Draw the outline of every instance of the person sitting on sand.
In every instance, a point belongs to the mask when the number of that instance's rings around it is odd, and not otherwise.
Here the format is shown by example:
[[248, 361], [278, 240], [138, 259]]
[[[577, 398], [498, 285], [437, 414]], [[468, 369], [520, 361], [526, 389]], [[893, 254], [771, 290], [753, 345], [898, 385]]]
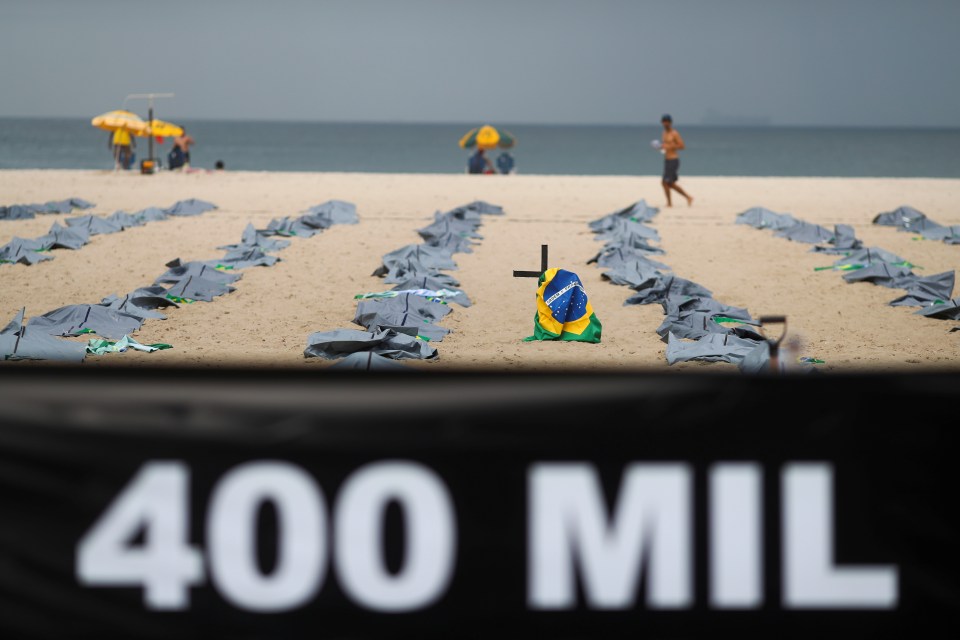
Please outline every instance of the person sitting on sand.
[[190, 161], [190, 148], [194, 143], [194, 138], [186, 133], [185, 128], [181, 134], [173, 139], [173, 147], [168, 155], [168, 165], [170, 170], [181, 169], [189, 169]]
[[495, 173], [494, 167], [490, 160], [486, 157], [484, 149], [479, 149], [469, 157], [467, 171], [471, 174], [491, 174]]
[[506, 151], [502, 151], [497, 158], [496, 164], [501, 174], [511, 174], [515, 172], [515, 162], [513, 156]]
[[672, 207], [671, 190], [675, 190], [686, 198], [688, 205], [692, 205], [693, 198], [689, 195], [677, 184], [680, 160], [677, 151], [685, 149], [685, 144], [679, 133], [672, 125], [672, 117], [668, 114], [664, 114], [661, 119], [663, 133], [660, 147], [664, 155], [664, 167], [662, 181], [668, 207]]

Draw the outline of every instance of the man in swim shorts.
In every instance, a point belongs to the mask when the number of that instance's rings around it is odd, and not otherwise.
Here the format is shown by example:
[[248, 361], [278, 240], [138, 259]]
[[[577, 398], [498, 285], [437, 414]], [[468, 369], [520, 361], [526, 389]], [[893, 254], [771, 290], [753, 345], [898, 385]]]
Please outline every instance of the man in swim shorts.
[[668, 207], [672, 207], [671, 190], [676, 191], [686, 198], [688, 205], [692, 205], [693, 198], [688, 194], [677, 184], [678, 180], [679, 160], [678, 151], [685, 148], [684, 142], [678, 131], [672, 127], [672, 117], [668, 114], [664, 114], [661, 119], [663, 130], [661, 142], [661, 149], [664, 154], [664, 167], [662, 179], [662, 184], [665, 194]]

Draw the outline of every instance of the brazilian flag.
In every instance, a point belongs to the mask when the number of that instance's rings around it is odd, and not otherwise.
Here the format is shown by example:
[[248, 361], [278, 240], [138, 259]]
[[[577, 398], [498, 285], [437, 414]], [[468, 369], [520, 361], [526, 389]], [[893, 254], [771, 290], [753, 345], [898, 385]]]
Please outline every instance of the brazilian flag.
[[548, 340], [579, 341], [597, 343], [601, 341], [601, 323], [594, 312], [578, 276], [571, 272], [557, 268], [550, 268], [540, 275], [537, 293], [537, 309], [534, 319], [534, 334], [523, 341]]

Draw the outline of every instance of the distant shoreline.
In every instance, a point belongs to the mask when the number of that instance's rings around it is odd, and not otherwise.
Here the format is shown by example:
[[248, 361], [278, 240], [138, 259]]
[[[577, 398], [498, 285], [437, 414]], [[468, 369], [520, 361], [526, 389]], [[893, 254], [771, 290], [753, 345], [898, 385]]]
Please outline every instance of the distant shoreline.
[[[898, 130], [911, 130], [960, 131], [960, 126], [950, 125], [899, 124], [887, 125], [784, 123], [765, 116], [704, 116], [682, 121], [683, 127], [752, 128], [822, 130], [846, 129], [871, 131]], [[401, 121], [306, 120], [189, 117], [175, 119], [180, 123], [215, 123], [219, 122], [282, 125], [372, 126], [455, 127], [467, 129], [477, 126], [475, 121], [429, 122]], [[655, 121], [643, 122], [575, 123], [571, 122], [507, 122], [491, 121], [498, 125], [506, 127], [553, 128], [584, 127], [603, 128], [660, 128]], [[91, 118], [83, 116], [0, 115], [0, 121], [36, 121], [81, 122], [88, 124]], [[678, 127], [681, 122], [678, 118]]]
[[[960, 177], [960, 131], [924, 129], [810, 128], [777, 125], [765, 126], [705, 125], [677, 120], [676, 127], [684, 136], [687, 147], [681, 154], [680, 176], [708, 176]], [[224, 161], [226, 170], [456, 174], [464, 171], [470, 151], [457, 145], [468, 126], [443, 124], [425, 125], [202, 121], [181, 121], [196, 139], [190, 166], [213, 169], [217, 161]], [[505, 125], [518, 142], [511, 150], [518, 175], [655, 175], [662, 172], [662, 158], [648, 143], [662, 133], [658, 122], [644, 125], [613, 126]], [[109, 134], [84, 120], [0, 120], [0, 169], [112, 169], [113, 163], [107, 143]], [[153, 141], [153, 155], [160, 166], [166, 165], [171, 140]], [[137, 138], [136, 163], [146, 158], [150, 149], [146, 138]]]
[[[505, 176], [495, 175], [467, 175], [460, 172], [334, 171], [304, 170], [216, 170], [211, 167], [202, 167], [187, 173], [176, 171], [160, 170], [152, 175], [143, 175], [137, 170], [122, 171], [100, 168], [85, 169], [39, 168], [20, 169], [12, 168], [0, 168], [0, 176], [7, 175], [39, 173], [43, 175], [62, 174], [66, 177], [74, 177], [73, 174], [82, 175], [112, 176], [117, 179], [141, 179], [148, 181], [168, 176], [175, 180], [185, 180], [206, 175], [263, 176], [275, 175], [284, 176], [310, 175], [331, 177], [342, 176], [365, 176], [435, 178], [445, 179], [463, 177], [467, 180], [489, 185], [505, 182], [548, 179], [601, 180], [632, 180], [653, 181], [659, 186], [660, 174], [542, 174], [530, 173]], [[847, 176], [709, 175], [690, 174], [683, 179], [685, 183], [693, 181], [735, 180], [784, 181], [792, 182], [807, 181], [856, 181], [860, 182], [883, 181], [913, 181], [958, 182], [960, 178], [946, 177], [859, 176], [851, 177]]]

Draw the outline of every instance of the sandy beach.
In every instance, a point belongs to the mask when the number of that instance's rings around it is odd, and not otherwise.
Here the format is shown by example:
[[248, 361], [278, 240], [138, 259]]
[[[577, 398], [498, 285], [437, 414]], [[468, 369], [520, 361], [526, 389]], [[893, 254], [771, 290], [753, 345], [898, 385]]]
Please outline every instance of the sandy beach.
[[[332, 198], [356, 204], [360, 224], [336, 225], [311, 238], [293, 238], [275, 266], [246, 268], [233, 293], [167, 310], [168, 320], [148, 320], [133, 337], [141, 343], [168, 343], [174, 348], [151, 353], [129, 352], [87, 357], [81, 366], [326, 367], [334, 362], [302, 355], [309, 333], [362, 327], [353, 324], [357, 294], [391, 289], [372, 273], [382, 264], [382, 256], [405, 245], [422, 242], [416, 230], [432, 223], [435, 214], [479, 199], [503, 207], [505, 216], [486, 215], [473, 253], [456, 253], [453, 275], [474, 304], [459, 306], [440, 323], [453, 331], [436, 345], [440, 357], [432, 361], [404, 361], [407, 366], [432, 370], [479, 369], [496, 371], [609, 370], [738, 372], [732, 364], [696, 362], [666, 364], [665, 345], [655, 331], [664, 317], [660, 305], [624, 305], [631, 291], [601, 278], [602, 268], [587, 262], [603, 247], [587, 223], [641, 200], [661, 210], [649, 225], [659, 232], [665, 255], [655, 256], [677, 275], [709, 288], [718, 302], [747, 308], [753, 316], [782, 313], [788, 319], [787, 334], [801, 339], [800, 355], [825, 361], [817, 366], [823, 372], [956, 371], [960, 363], [960, 332], [949, 331], [959, 323], [914, 315], [916, 308], [888, 306], [903, 290], [843, 281], [840, 271], [814, 269], [832, 264], [836, 256], [811, 252], [812, 245], [794, 242], [734, 221], [738, 214], [752, 207], [763, 207], [820, 225], [848, 224], [865, 246], [880, 247], [910, 260], [919, 275], [931, 275], [960, 267], [960, 247], [871, 224], [876, 215], [908, 204], [942, 225], [960, 225], [960, 179], [908, 179], [681, 177], [681, 184], [696, 198], [691, 208], [681, 201], [667, 209], [658, 176], [507, 176], [335, 173], [210, 172], [141, 174], [72, 170], [0, 170], [0, 205], [39, 203], [76, 197], [95, 203], [91, 210], [0, 222], [0, 243], [44, 235], [55, 221], [87, 213], [105, 216], [119, 210], [133, 212], [196, 197], [219, 207], [200, 216], [167, 219], [108, 235], [96, 235], [80, 250], [55, 249], [49, 262], [0, 266], [0, 316], [4, 325], [24, 306], [27, 319], [67, 304], [90, 303], [152, 284], [170, 260], [208, 260], [224, 255], [217, 247], [238, 242], [248, 222], [262, 229], [274, 218], [297, 215]], [[538, 269], [541, 243], [549, 245], [549, 264], [578, 273], [604, 330], [601, 344], [522, 341], [533, 332], [536, 280], [512, 277], [513, 269]], [[46, 362], [4, 362], [7, 367], [44, 366]]]

